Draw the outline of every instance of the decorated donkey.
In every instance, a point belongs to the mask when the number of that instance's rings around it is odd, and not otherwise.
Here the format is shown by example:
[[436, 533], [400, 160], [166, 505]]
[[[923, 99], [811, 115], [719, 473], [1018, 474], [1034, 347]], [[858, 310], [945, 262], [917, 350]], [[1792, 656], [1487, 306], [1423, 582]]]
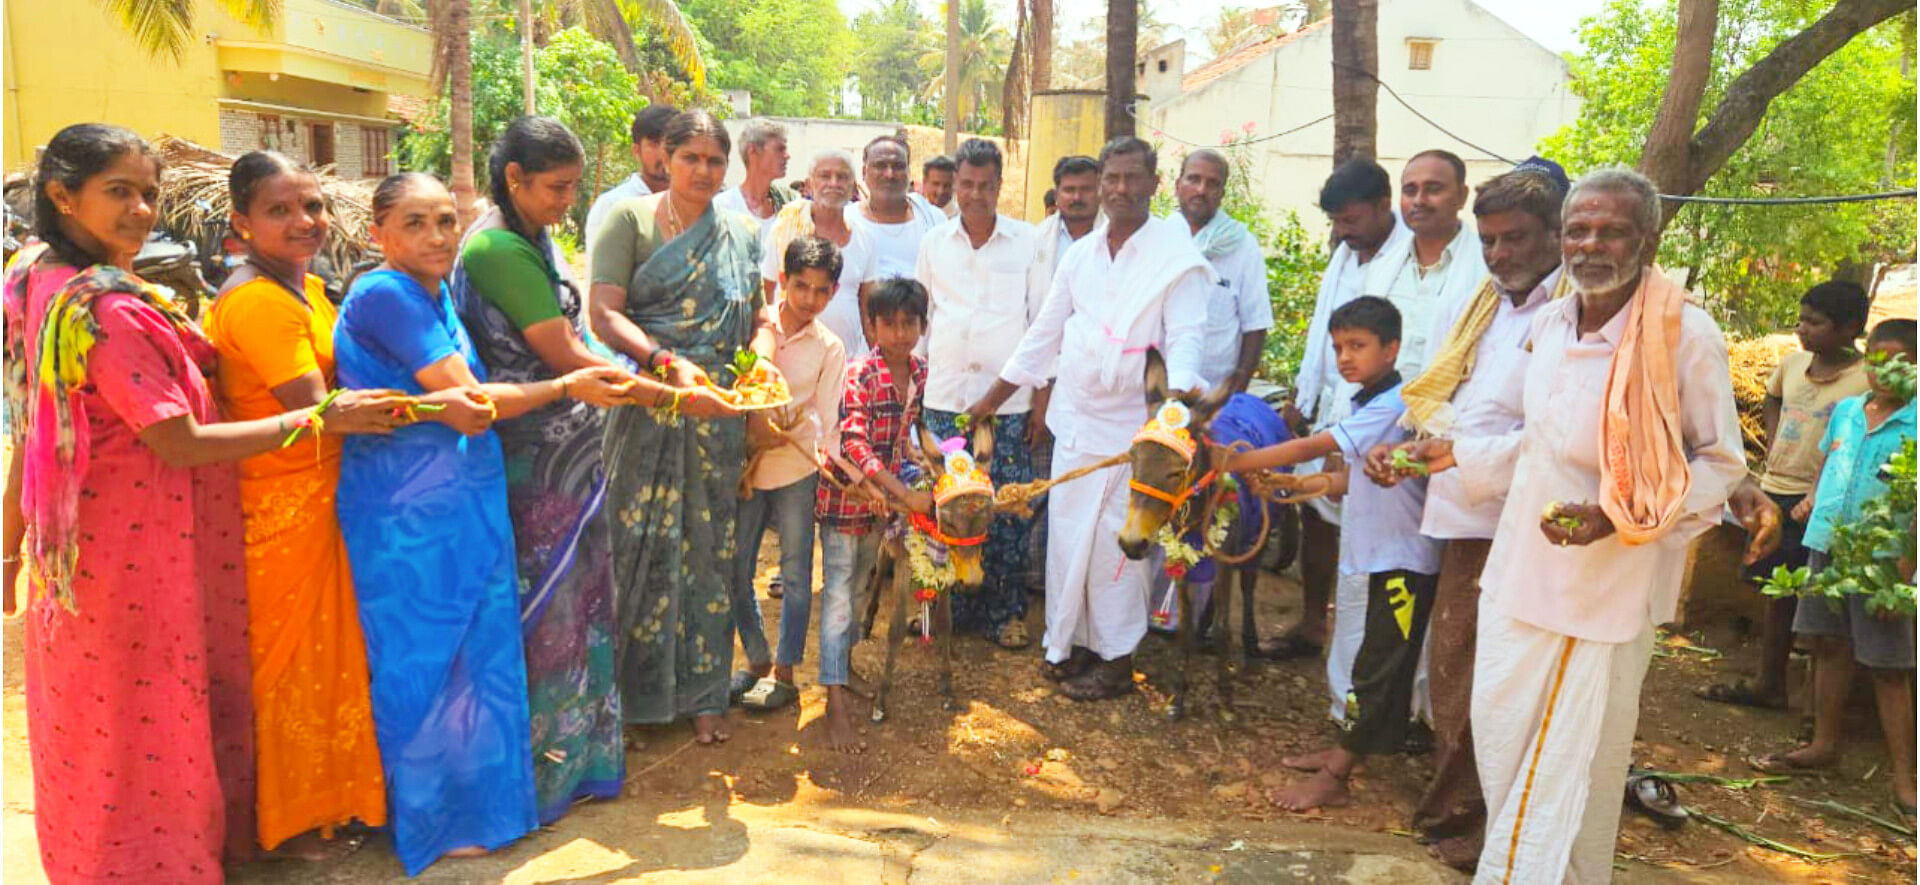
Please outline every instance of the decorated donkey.
[[[939, 641], [940, 687], [944, 710], [957, 710], [952, 681], [951, 592], [980, 586], [984, 577], [981, 548], [994, 518], [994, 487], [984, 465], [991, 462], [993, 439], [990, 423], [983, 422], [974, 428], [972, 454], [967, 451], [962, 436], [940, 442], [922, 425], [917, 430], [928, 470], [931, 474], [935, 515], [908, 514], [906, 525], [890, 528], [874, 571], [874, 596], [877, 603], [879, 584], [890, 571], [894, 603], [885, 668], [872, 706], [871, 721], [884, 721], [898, 650], [907, 630], [909, 600], [919, 603], [922, 643], [934, 643], [935, 623], [948, 623], [948, 635]], [[934, 618], [933, 605], [940, 604], [940, 618]]]
[[1213, 581], [1214, 642], [1218, 643], [1218, 672], [1222, 719], [1234, 719], [1228, 652], [1231, 641], [1229, 626], [1233, 586], [1238, 583], [1242, 613], [1242, 655], [1249, 660], [1259, 652], [1254, 612], [1254, 593], [1259, 557], [1278, 504], [1249, 486], [1245, 478], [1219, 474], [1214, 468], [1212, 447], [1265, 447], [1291, 437], [1283, 420], [1260, 398], [1234, 393], [1225, 385], [1208, 392], [1169, 393], [1164, 362], [1157, 351], [1148, 352], [1145, 380], [1150, 419], [1134, 439], [1129, 454], [1132, 472], [1128, 516], [1118, 542], [1129, 559], [1141, 560], [1158, 546], [1177, 593], [1179, 659], [1173, 674], [1169, 716], [1178, 719], [1185, 715], [1188, 664], [1202, 626], [1192, 587]]

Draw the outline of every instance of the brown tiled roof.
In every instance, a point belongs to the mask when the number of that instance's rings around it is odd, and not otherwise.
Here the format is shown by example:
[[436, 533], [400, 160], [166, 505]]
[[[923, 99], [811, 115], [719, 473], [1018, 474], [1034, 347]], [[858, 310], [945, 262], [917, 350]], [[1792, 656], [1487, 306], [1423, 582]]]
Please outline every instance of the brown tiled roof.
[[1324, 27], [1331, 21], [1330, 17], [1306, 25], [1292, 32], [1242, 46], [1212, 60], [1184, 76], [1182, 82], [1182, 92], [1191, 91], [1231, 72], [1298, 38]]
[[424, 120], [430, 115], [433, 105], [432, 99], [401, 93], [389, 93], [387, 107], [388, 114], [410, 124]]

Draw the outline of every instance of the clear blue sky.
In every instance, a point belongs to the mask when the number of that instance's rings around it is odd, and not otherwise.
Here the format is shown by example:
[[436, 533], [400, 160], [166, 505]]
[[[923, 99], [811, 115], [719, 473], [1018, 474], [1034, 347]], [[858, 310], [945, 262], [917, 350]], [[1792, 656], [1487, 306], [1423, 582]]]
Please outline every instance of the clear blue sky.
[[[1577, 48], [1577, 28], [1580, 18], [1599, 12], [1605, 0], [1474, 0], [1480, 5], [1553, 51], [1562, 52]], [[1254, 8], [1273, 4], [1273, 0], [1148, 0], [1158, 17], [1170, 24], [1188, 31], [1178, 34], [1189, 38], [1189, 65], [1198, 63], [1194, 53], [1195, 43], [1204, 54], [1203, 30], [1215, 20], [1223, 7]], [[1104, 14], [1106, 0], [1056, 0], [1056, 17], [1063, 39], [1071, 39], [1089, 18]], [[838, 0], [839, 6], [849, 18], [877, 4], [876, 0]], [[931, 15], [938, 14], [940, 0], [916, 0]], [[989, 0], [997, 7], [1002, 7], [1003, 17], [1011, 19], [1012, 4], [1007, 0]]]

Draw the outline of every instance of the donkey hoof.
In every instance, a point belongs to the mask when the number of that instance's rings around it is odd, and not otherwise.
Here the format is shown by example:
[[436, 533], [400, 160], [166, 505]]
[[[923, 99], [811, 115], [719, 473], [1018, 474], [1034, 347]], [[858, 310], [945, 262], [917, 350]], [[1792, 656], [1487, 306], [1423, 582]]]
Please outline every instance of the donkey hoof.
[[942, 710], [948, 712], [957, 712], [960, 708], [959, 702], [952, 698], [947, 698], [942, 700]]
[[885, 710], [875, 705], [870, 714], [870, 721], [874, 723], [880, 723], [884, 721], [887, 715]]
[[1185, 718], [1185, 705], [1183, 701], [1172, 701], [1168, 706], [1166, 713], [1167, 718], [1171, 721], [1179, 721]]
[[1221, 722], [1228, 724], [1236, 723], [1239, 719], [1239, 715], [1230, 708], [1224, 707], [1219, 710], [1218, 716]]

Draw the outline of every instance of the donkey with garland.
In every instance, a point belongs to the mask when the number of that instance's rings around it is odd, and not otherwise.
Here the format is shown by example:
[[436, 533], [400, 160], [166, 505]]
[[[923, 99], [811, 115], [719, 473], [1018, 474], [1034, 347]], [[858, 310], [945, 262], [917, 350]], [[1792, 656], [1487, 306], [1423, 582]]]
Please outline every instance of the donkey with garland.
[[[898, 650], [907, 632], [909, 601], [919, 602], [922, 644], [935, 643], [936, 622], [950, 625], [939, 641], [940, 690], [945, 711], [956, 710], [952, 676], [951, 593], [978, 587], [984, 579], [981, 548], [994, 519], [994, 487], [985, 467], [991, 460], [994, 442], [990, 423], [982, 422], [972, 432], [973, 451], [968, 453], [964, 436], [939, 442], [922, 424], [916, 430], [933, 489], [934, 517], [909, 512], [904, 525], [890, 527], [873, 574], [872, 592], [877, 605], [881, 581], [891, 584], [894, 601], [885, 667], [872, 707], [871, 720], [877, 723], [885, 719]], [[934, 617], [934, 603], [940, 606], [939, 618]]]
[[1236, 582], [1240, 593], [1242, 658], [1250, 660], [1259, 653], [1253, 602], [1259, 556], [1267, 542], [1268, 530], [1284, 505], [1251, 488], [1246, 478], [1220, 474], [1214, 467], [1214, 448], [1262, 447], [1284, 441], [1292, 436], [1284, 422], [1265, 401], [1247, 394], [1234, 394], [1225, 384], [1209, 392], [1169, 392], [1165, 363], [1157, 351], [1148, 351], [1145, 382], [1150, 418], [1135, 438], [1128, 454], [1132, 472], [1127, 520], [1118, 542], [1129, 559], [1142, 560], [1157, 547], [1165, 556], [1163, 568], [1173, 581], [1178, 602], [1178, 660], [1173, 675], [1168, 716], [1178, 719], [1186, 713], [1187, 669], [1201, 630], [1201, 610], [1195, 603], [1194, 586], [1212, 581], [1213, 640], [1217, 645], [1222, 720], [1235, 719], [1229, 661], [1231, 603]]

